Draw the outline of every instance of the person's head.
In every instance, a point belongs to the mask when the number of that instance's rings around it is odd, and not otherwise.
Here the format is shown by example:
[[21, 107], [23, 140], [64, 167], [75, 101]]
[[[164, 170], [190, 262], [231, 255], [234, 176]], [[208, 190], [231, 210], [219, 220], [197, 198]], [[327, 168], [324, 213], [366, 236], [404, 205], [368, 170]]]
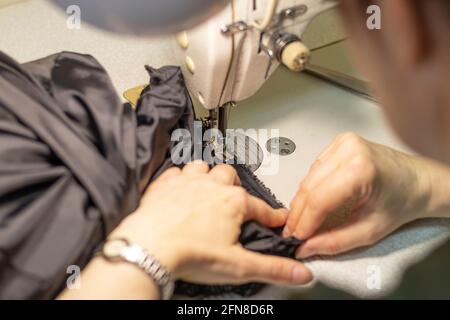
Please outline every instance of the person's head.
[[[450, 0], [380, 0], [376, 1], [356, 0], [341, 0], [341, 9], [347, 28], [352, 39], [352, 47], [360, 66], [369, 78], [393, 127], [402, 139], [417, 151], [425, 155], [450, 163]], [[368, 30], [367, 20], [370, 15], [366, 12], [369, 5], [378, 5], [381, 9], [381, 30]]]

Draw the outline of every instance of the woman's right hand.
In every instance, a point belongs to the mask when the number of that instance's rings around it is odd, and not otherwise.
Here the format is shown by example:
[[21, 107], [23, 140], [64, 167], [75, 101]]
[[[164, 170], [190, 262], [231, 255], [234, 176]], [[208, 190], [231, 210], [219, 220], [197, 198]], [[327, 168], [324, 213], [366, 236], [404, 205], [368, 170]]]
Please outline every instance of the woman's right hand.
[[220, 165], [210, 170], [206, 163], [196, 162], [187, 165], [183, 170], [176, 168], [169, 169], [156, 181], [152, 184], [145, 194], [138, 210], [123, 221], [121, 225], [111, 234], [110, 238], [126, 238], [131, 242], [142, 246], [155, 256], [172, 271], [174, 278], [202, 284], [238, 284], [256, 281], [260, 282], [284, 284], [305, 284], [312, 280], [312, 273], [300, 263], [292, 259], [269, 256], [251, 252], [243, 248], [238, 242], [242, 223], [251, 220], [255, 220], [269, 227], [279, 227], [285, 225], [287, 218], [286, 210], [275, 210], [261, 200], [249, 195], [240, 185], [239, 179], [234, 169], [226, 165]]

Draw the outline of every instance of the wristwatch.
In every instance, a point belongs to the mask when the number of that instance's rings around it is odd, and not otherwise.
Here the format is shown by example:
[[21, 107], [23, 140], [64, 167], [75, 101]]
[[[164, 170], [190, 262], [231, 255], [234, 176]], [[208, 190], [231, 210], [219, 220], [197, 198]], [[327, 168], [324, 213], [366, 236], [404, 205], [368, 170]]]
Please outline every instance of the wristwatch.
[[159, 287], [162, 299], [164, 300], [168, 300], [172, 297], [174, 289], [174, 283], [170, 272], [166, 267], [162, 265], [158, 259], [150, 254], [143, 248], [137, 245], [131, 243], [125, 239], [111, 239], [104, 243], [100, 253], [107, 261], [114, 262], [126, 262], [137, 266], [153, 279], [153, 280]]

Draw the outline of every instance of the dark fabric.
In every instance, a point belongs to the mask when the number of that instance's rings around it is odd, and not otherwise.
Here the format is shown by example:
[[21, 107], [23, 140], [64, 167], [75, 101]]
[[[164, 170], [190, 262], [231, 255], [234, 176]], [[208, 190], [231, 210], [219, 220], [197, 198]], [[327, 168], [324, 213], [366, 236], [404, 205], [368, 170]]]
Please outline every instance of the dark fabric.
[[[296, 250], [301, 243], [298, 239], [292, 238], [284, 238], [280, 236], [282, 229], [269, 229], [255, 222], [248, 222], [243, 227], [240, 237], [240, 241], [247, 249], [261, 253], [287, 257], [294, 257]], [[215, 296], [227, 294], [236, 294], [244, 297], [248, 297], [255, 294], [265, 286], [263, 284], [255, 283], [237, 286], [231, 285], [202, 286], [179, 282], [176, 291], [179, 294], [191, 297], [208, 296]], [[269, 189], [244, 165], [237, 165], [232, 165], [236, 170], [240, 178], [242, 186], [251, 194], [265, 201], [274, 208], [282, 208], [283, 206], [275, 197]]]
[[[137, 208], [141, 194], [152, 179], [172, 165], [169, 152], [172, 146], [170, 139], [171, 132], [178, 128], [192, 129], [194, 113], [180, 70], [175, 67], [164, 67], [158, 70], [148, 68], [152, 84], [144, 90], [136, 110], [121, 103], [106, 72], [92, 56], [64, 52], [24, 65], [20, 65], [0, 52], [0, 299], [42, 299], [53, 298], [64, 288], [69, 265], [85, 266], [92, 256], [94, 250], [119, 223], [125, 217]], [[280, 238], [277, 233], [252, 222], [243, 227], [241, 240], [249, 248], [260, 252], [291, 256], [298, 244], [296, 240]], [[207, 294], [230, 291], [246, 294], [254, 293], [261, 286], [255, 285], [235, 287], [211, 287], [180, 284], [179, 291], [183, 293]], [[249, 176], [248, 183], [244, 176], [251, 174], [244, 168], [237, 168], [247, 189], [275, 206], [279, 205], [270, 194]]]

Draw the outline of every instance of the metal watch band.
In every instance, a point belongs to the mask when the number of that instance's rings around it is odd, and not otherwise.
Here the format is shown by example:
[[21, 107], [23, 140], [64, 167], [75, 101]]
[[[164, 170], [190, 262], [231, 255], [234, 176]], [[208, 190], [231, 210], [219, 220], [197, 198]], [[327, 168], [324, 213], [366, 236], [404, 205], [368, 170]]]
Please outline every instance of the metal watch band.
[[[163, 300], [168, 300], [173, 296], [174, 287], [170, 271], [160, 263], [158, 259], [152, 255], [147, 253], [144, 249], [140, 248], [144, 251], [142, 257], [136, 264], [141, 268], [150, 276], [151, 276], [156, 283], [159, 287], [161, 292], [161, 296]], [[135, 246], [136, 245], [131, 245], [130, 249]]]
[[[158, 286], [163, 300], [167, 300], [172, 297], [174, 289], [174, 283], [170, 271], [154, 256], [150, 254], [143, 248], [137, 245], [131, 244], [125, 239], [113, 239], [106, 242], [103, 247], [102, 254], [107, 260], [116, 262], [121, 260], [135, 265], [144, 271], [148, 275], [149, 275]], [[118, 252], [114, 253], [114, 250], [104, 250], [111, 244], [113, 245], [119, 243]]]

